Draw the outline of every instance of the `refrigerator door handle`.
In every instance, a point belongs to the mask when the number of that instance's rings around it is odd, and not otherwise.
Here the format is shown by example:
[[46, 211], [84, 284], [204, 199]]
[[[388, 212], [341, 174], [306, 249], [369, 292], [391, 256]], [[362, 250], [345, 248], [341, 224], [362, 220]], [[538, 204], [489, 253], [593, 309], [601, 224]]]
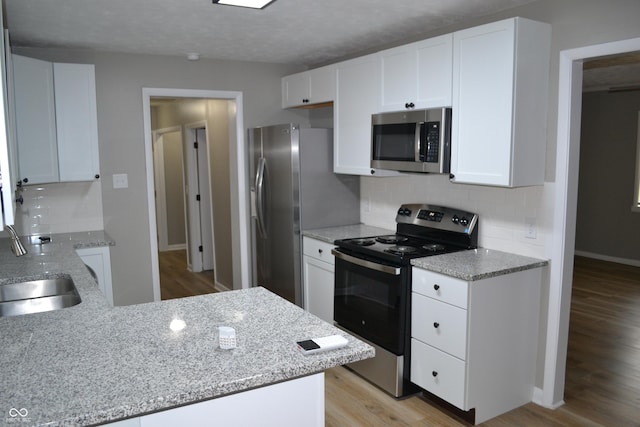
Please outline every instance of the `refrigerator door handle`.
[[266, 201], [265, 175], [266, 167], [266, 160], [264, 157], [260, 157], [257, 169], [255, 185], [257, 196], [256, 210], [257, 212], [257, 227], [261, 237], [266, 240], [267, 235], [264, 206]]

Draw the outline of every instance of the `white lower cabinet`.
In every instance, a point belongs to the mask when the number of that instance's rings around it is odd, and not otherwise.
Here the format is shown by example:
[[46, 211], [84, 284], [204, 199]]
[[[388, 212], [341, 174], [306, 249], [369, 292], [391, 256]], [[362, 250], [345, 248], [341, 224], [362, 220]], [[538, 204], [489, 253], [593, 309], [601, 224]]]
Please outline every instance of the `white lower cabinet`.
[[113, 299], [112, 281], [110, 257], [110, 250], [108, 246], [103, 246], [101, 247], [82, 248], [76, 249], [76, 253], [79, 255], [83, 262], [95, 272], [97, 277], [98, 287], [105, 296], [111, 306], [114, 304]]
[[317, 316], [327, 322], [333, 324], [334, 292], [334, 257], [330, 252], [335, 246], [331, 244], [307, 237], [303, 237], [303, 272], [304, 294], [304, 308], [311, 313]]
[[411, 381], [422, 388], [464, 411], [475, 409], [475, 424], [480, 423], [530, 402], [533, 396], [535, 381], [542, 268], [536, 268], [474, 281], [466, 281], [414, 267], [412, 272], [411, 357]]
[[274, 427], [295, 427], [300, 426], [321, 427], [325, 425], [324, 372], [222, 397], [113, 423], [107, 425], [117, 427], [164, 427], [187, 426], [251, 426]]

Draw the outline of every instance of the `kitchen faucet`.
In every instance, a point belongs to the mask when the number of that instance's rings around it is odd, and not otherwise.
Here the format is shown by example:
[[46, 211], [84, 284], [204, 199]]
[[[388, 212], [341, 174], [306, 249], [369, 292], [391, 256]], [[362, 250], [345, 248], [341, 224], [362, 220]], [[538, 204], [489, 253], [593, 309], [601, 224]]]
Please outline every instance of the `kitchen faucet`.
[[15, 255], [19, 257], [26, 254], [27, 252], [15, 230], [12, 225], [6, 225], [6, 229], [8, 232], [12, 241], [11, 248]]

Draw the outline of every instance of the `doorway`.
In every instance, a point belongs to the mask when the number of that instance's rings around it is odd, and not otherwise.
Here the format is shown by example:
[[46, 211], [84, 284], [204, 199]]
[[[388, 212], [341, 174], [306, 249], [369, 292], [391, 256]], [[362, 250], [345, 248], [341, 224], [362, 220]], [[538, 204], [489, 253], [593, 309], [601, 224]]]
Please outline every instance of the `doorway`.
[[[216, 283], [216, 287], [221, 286], [219, 290], [249, 288], [249, 267], [248, 198], [246, 189], [246, 177], [245, 154], [242, 92], [156, 88], [143, 88], [143, 109], [148, 201], [154, 200], [154, 182], [152, 122], [152, 115], [150, 106], [152, 97], [183, 98], [206, 100], [223, 100], [225, 120], [227, 133], [223, 136], [228, 152], [217, 160], [226, 163], [228, 173], [219, 180], [217, 176], [214, 181], [218, 183], [226, 179], [225, 185], [228, 196], [226, 202], [228, 214], [228, 226], [222, 228], [222, 232], [228, 233], [229, 242], [225, 250], [226, 262], [222, 263], [226, 270], [225, 283]], [[154, 203], [149, 203], [148, 207], [151, 256], [151, 264], [154, 294], [154, 300], [158, 302], [161, 298], [159, 272], [157, 228], [157, 217]], [[219, 256], [216, 256], [214, 270], [221, 270]], [[216, 206], [216, 197], [212, 197], [213, 205]], [[193, 119], [187, 123], [194, 124]], [[196, 129], [201, 126], [191, 126]]]
[[573, 269], [573, 262], [575, 251], [575, 227], [577, 212], [577, 194], [581, 116], [583, 60], [640, 50], [640, 38], [620, 41], [561, 51], [558, 92], [558, 106], [556, 168], [553, 201], [553, 234], [549, 251], [550, 265], [550, 284], [543, 386], [542, 395], [539, 400], [543, 406], [555, 408], [563, 404], [566, 368]]

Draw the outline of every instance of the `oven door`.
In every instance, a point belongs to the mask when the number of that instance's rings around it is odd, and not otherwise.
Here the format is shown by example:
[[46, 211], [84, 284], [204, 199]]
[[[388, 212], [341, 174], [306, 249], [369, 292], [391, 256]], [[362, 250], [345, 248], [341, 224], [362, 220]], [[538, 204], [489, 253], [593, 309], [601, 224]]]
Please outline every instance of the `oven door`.
[[397, 355], [404, 354], [405, 341], [409, 267], [387, 265], [369, 260], [334, 249], [335, 263], [334, 321], [342, 327], [372, 342]]

